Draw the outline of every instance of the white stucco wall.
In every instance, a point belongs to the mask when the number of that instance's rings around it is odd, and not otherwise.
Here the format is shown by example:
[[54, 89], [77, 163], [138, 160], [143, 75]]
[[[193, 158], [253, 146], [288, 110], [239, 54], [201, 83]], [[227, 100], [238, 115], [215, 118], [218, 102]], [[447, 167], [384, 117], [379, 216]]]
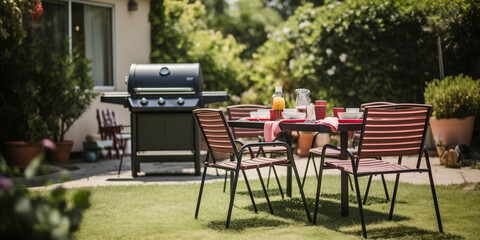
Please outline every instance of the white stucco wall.
[[[115, 90], [106, 90], [107, 91], [127, 92], [127, 87], [124, 81], [124, 77], [128, 74], [131, 63], [149, 63], [150, 45], [150, 24], [148, 20], [150, 0], [135, 0], [138, 4], [138, 11], [128, 11], [128, 0], [101, 0], [93, 2], [112, 5], [114, 10], [114, 52]], [[105, 103], [101, 103], [99, 95], [93, 102], [89, 110], [82, 115], [71, 127], [64, 139], [74, 140], [73, 152], [83, 151], [83, 142], [88, 134], [98, 134], [98, 127], [96, 117], [96, 109], [109, 109], [114, 111], [118, 122], [121, 124], [130, 125], [130, 113], [127, 108], [120, 105]]]

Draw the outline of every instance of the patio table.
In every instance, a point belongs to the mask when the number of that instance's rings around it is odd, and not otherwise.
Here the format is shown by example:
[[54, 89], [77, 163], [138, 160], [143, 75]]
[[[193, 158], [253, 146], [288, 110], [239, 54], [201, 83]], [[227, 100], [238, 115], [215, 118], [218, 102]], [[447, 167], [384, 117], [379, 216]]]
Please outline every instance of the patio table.
[[[285, 132], [290, 131], [307, 131], [327, 133], [332, 133], [330, 127], [326, 125], [309, 123], [307, 122], [281, 122], [280, 125], [281, 130]], [[351, 131], [361, 130], [363, 125], [363, 124], [359, 122], [357, 123], [339, 123], [338, 130], [340, 134], [341, 160], [347, 160], [348, 136], [348, 132]], [[348, 216], [348, 174], [341, 173], [341, 216]], [[228, 121], [229, 127], [256, 128], [264, 128], [265, 121], [232, 120], [233, 121]], [[287, 187], [286, 191], [289, 198], [292, 194], [292, 171], [291, 167], [287, 167]], [[286, 136], [286, 141], [291, 147], [291, 139], [287, 133]]]

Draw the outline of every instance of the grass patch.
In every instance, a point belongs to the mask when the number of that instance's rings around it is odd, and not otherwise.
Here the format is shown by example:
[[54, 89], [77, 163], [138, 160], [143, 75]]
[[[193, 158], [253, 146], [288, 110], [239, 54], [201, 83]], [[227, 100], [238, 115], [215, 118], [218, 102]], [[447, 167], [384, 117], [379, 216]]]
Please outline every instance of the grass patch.
[[[275, 214], [270, 216], [258, 179], [250, 181], [259, 213], [255, 214], [244, 182], [239, 182], [230, 228], [225, 230], [225, 224], [229, 198], [229, 193], [223, 193], [223, 182], [206, 183], [198, 220], [194, 220], [194, 215], [199, 188], [199, 184], [116, 186], [88, 188], [91, 193], [91, 208], [86, 211], [79, 230], [74, 236], [75, 239], [259, 239], [361, 239], [361, 225], [354, 193], [350, 192], [350, 216], [341, 218], [340, 213], [340, 180], [338, 176], [326, 175], [322, 187], [321, 204], [317, 225], [313, 226], [307, 220], [299, 194], [294, 184], [293, 198], [281, 199], [275, 184], [271, 185], [269, 192]], [[436, 186], [442, 220], [445, 233], [439, 233], [429, 185], [400, 184], [395, 209], [393, 221], [387, 221], [390, 204], [386, 201], [382, 183], [378, 181], [373, 181], [368, 201], [364, 208], [369, 238], [416, 239], [480, 239], [479, 225], [480, 219], [480, 191], [463, 191], [464, 185]], [[316, 181], [312, 176], [306, 181], [305, 189], [310, 211], [313, 212]], [[366, 185], [366, 178], [361, 178], [362, 198]], [[393, 189], [393, 182], [388, 182], [390, 195]]]

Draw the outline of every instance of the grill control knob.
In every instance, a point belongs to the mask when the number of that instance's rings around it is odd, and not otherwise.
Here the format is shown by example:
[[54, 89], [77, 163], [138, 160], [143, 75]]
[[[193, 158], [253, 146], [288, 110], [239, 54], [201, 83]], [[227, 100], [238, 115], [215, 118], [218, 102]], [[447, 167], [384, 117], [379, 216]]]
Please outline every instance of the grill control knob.
[[145, 97], [143, 97], [140, 102], [142, 106], [143, 105], [147, 105], [148, 101]]
[[165, 103], [165, 99], [162, 97], [161, 96], [158, 100], [158, 104], [160, 105], [164, 105]]
[[177, 100], [177, 104], [182, 105], [183, 105], [185, 101], [184, 100], [182, 97], [179, 97]]

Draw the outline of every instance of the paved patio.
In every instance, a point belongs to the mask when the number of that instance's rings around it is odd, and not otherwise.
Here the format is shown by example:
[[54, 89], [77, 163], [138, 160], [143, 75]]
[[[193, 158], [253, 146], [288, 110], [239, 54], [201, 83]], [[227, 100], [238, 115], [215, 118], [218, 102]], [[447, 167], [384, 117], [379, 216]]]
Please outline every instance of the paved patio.
[[[142, 173], [136, 178], [131, 177], [130, 162], [130, 157], [125, 157], [121, 173], [117, 176], [120, 159], [109, 159], [105, 160], [101, 159], [94, 162], [80, 162], [69, 164], [70, 168], [78, 168], [74, 170], [67, 170], [59, 167], [55, 173], [36, 177], [27, 184], [33, 189], [50, 189], [60, 185], [66, 188], [73, 188], [98, 186], [131, 185], [162, 184], [195, 183], [200, 183], [201, 176], [194, 176], [194, 170], [193, 163], [188, 162], [144, 163], [141, 164]], [[467, 167], [459, 168], [447, 168], [441, 165], [438, 157], [432, 157], [431, 161], [433, 172], [434, 181], [436, 185], [460, 184], [465, 182], [472, 183], [480, 182], [480, 170]], [[406, 182], [417, 184], [428, 184], [428, 175], [424, 173], [408, 173], [401, 175], [400, 180]], [[224, 172], [219, 170], [220, 176], [217, 176], [215, 169], [208, 169], [207, 181], [223, 181], [224, 177]], [[297, 166], [302, 177], [305, 169], [307, 158], [302, 158], [296, 157]], [[50, 180], [58, 182], [66, 175], [70, 180], [62, 183], [58, 183], [46, 187], [42, 186], [45, 181]], [[403, 158], [403, 165], [414, 166], [416, 162], [416, 158], [412, 157]], [[247, 175], [253, 179], [258, 178], [256, 171], [247, 171]], [[278, 174], [282, 176], [286, 175], [286, 171], [284, 167], [277, 167]], [[325, 171], [325, 174], [340, 174], [337, 170], [330, 169]], [[315, 174], [311, 164], [307, 175], [313, 176]], [[268, 168], [264, 168], [261, 173], [265, 179], [268, 173]], [[388, 180], [394, 180], [395, 175], [385, 175]], [[393, 158], [386, 158], [387, 161], [397, 161]], [[425, 160], [421, 162], [425, 165]]]

